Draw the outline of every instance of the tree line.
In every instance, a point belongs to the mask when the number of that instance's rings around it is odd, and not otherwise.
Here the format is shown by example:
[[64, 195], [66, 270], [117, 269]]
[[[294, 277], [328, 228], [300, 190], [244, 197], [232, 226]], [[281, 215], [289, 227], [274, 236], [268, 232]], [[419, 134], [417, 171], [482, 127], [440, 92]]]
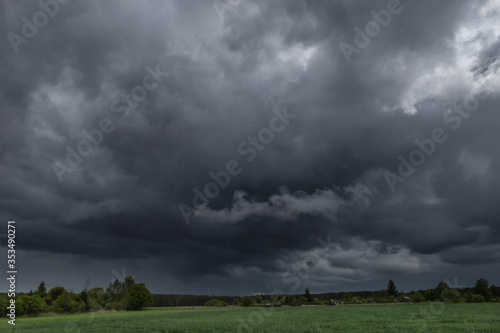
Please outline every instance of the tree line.
[[413, 291], [406, 293], [398, 291], [395, 282], [390, 279], [386, 289], [375, 291], [334, 292], [315, 294], [311, 294], [308, 287], [303, 294], [285, 295], [272, 295], [266, 294], [250, 296], [226, 296], [194, 295], [154, 294], [154, 307], [191, 306], [225, 306], [229, 305], [238, 306], [289, 306], [312, 305], [330, 305], [333, 299], [333, 304], [363, 304], [372, 303], [437, 302], [461, 303], [472, 302], [500, 302], [500, 287], [494, 285], [490, 286], [487, 280], [482, 278], [476, 281], [474, 287], [451, 288], [446, 282], [442, 281], [434, 288]]
[[[116, 279], [108, 285], [106, 289], [99, 287], [89, 289], [86, 287], [79, 293], [75, 293], [67, 290], [61, 286], [57, 286], [47, 291], [44, 280], [41, 282], [35, 292], [31, 291], [29, 293], [16, 295], [16, 315], [22, 315], [35, 316], [45, 312], [62, 313], [71, 313], [86, 312], [102, 310], [141, 310], [145, 307], [153, 305], [154, 297], [146, 287], [144, 283], [136, 283], [133, 277], [128, 276], [122, 281]], [[0, 294], [0, 314], [5, 316], [9, 303], [9, 299], [6, 294]]]
[[[53, 288], [47, 291], [43, 280], [35, 292], [31, 291], [29, 293], [16, 295], [16, 315], [24, 315], [35, 316], [45, 312], [62, 313], [73, 313], [106, 310], [141, 310], [145, 307], [203, 306], [220, 307], [231, 305], [247, 307], [254, 306], [291, 306], [314, 305], [353, 304], [375, 303], [420, 302], [447, 302], [451, 303], [480, 302], [500, 302], [500, 287], [491, 284], [485, 279], [478, 279], [473, 287], [452, 288], [444, 281], [439, 282], [435, 288], [413, 291], [406, 293], [398, 291], [396, 285], [392, 279], [388, 282], [386, 289], [375, 291], [332, 292], [328, 293], [312, 294], [308, 287], [303, 294], [287, 295], [222, 296], [159, 294], [153, 295], [143, 283], [136, 283], [133, 277], [127, 276], [124, 281], [114, 280], [106, 289], [99, 287], [90, 289], [86, 287], [78, 294], [59, 286]], [[0, 294], [0, 314], [5, 317], [9, 300], [6, 294]]]

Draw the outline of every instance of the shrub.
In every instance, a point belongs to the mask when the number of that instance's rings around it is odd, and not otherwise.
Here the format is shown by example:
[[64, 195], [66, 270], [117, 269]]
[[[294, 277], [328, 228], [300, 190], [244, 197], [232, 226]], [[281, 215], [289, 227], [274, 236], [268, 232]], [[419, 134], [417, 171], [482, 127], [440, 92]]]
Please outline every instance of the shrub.
[[308, 299], [304, 296], [300, 296], [298, 300], [298, 302], [300, 305], [305, 304], [307, 304], [308, 303]]
[[54, 312], [61, 313], [65, 312], [74, 313], [76, 309], [77, 305], [77, 302], [71, 298], [71, 296], [65, 290], [52, 304], [51, 306], [54, 311]]
[[111, 309], [119, 311], [124, 310], [126, 310], [126, 302], [124, 298], [115, 301], [111, 303]]
[[476, 303], [481, 303], [485, 301], [485, 299], [483, 295], [473, 294], [471, 297], [471, 302]]
[[125, 305], [126, 310], [141, 310], [145, 307], [152, 305], [154, 301], [154, 297], [151, 293], [145, 286], [142, 282], [138, 284], [134, 284], [130, 286], [126, 295], [124, 299]]
[[235, 298], [233, 301], [233, 306], [238, 306], [240, 303], [239, 299]]
[[241, 305], [245, 307], [248, 307], [253, 305], [253, 301], [251, 297], [246, 296], [242, 298]]
[[321, 305], [322, 303], [319, 298], [314, 298], [312, 302], [311, 303], [315, 305]]
[[[37, 315], [39, 314], [45, 309], [46, 305], [45, 300], [38, 295], [39, 294], [35, 294], [31, 296], [25, 295], [20, 296], [16, 306], [18, 308], [22, 307], [22, 313], [25, 314], [32, 316], [33, 315]], [[20, 305], [19, 301], [21, 301]]]
[[433, 289], [430, 289], [425, 292], [425, 297], [427, 300], [432, 302], [438, 300], [440, 295], [439, 295], [437, 291]]
[[216, 299], [211, 299], [205, 303], [205, 306], [210, 307], [223, 307], [227, 306], [227, 303], [224, 301]]
[[458, 303], [461, 301], [461, 297], [460, 293], [456, 290], [450, 289], [446, 289], [442, 294], [442, 298], [444, 302], [451, 303]]
[[50, 300], [54, 301], [57, 300], [58, 297], [67, 292], [66, 291], [63, 287], [54, 287], [48, 292], [48, 296]]
[[8, 310], [7, 308], [9, 305], [9, 300], [6, 296], [2, 295], [0, 295], [0, 314], [1, 316], [5, 316], [6, 315]]

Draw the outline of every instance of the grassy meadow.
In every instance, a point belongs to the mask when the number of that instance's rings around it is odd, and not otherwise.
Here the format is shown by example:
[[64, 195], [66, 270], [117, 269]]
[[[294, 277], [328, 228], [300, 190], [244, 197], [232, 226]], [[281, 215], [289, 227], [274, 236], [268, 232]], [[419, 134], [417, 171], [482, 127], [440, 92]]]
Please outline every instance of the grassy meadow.
[[460, 304], [424, 303], [417, 304], [371, 305], [315, 306], [269, 308], [197, 308], [193, 309], [157, 308], [139, 311], [98, 313], [94, 314], [56, 315], [28, 318], [17, 318], [15, 328], [8, 324], [6, 317], [0, 324], [0, 331], [9, 332], [51, 333], [62, 332], [86, 333], [125, 332], [297, 332], [500, 332], [500, 303]]

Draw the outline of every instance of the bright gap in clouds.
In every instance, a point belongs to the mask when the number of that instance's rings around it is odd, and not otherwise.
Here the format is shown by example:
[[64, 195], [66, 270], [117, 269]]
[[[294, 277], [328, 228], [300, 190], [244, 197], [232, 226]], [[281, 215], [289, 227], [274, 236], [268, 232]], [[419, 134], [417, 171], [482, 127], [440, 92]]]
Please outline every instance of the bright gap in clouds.
[[284, 62], [290, 62], [298, 64], [302, 67], [304, 71], [307, 70], [308, 65], [311, 58], [314, 54], [316, 50], [316, 47], [304, 47], [299, 45], [295, 45], [288, 49], [279, 51], [278, 56], [279, 59]]

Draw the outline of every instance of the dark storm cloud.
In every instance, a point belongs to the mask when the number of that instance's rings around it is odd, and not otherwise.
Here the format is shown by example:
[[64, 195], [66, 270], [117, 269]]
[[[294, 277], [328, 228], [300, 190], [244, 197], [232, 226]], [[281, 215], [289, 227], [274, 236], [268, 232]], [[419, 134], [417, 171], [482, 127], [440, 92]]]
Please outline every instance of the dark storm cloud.
[[[166, 276], [181, 290], [191, 290], [181, 281], [204, 281], [221, 289], [245, 292], [245, 280], [254, 288], [289, 285], [280, 275], [284, 272], [296, 273], [307, 258], [319, 258], [315, 272], [304, 279], [317, 288], [347, 281], [360, 281], [390, 274], [416, 273], [463, 265], [497, 263], [499, 196], [498, 105], [498, 5], [485, 1], [400, 1], [401, 11], [348, 64], [339, 43], [354, 43], [355, 27], [363, 28], [373, 17], [371, 13], [387, 9], [389, 1], [246, 1], [219, 17], [211, 2], [194, 1], [144, 2], [70, 1], [16, 52], [6, 35], [10, 32], [22, 35], [23, 16], [30, 20], [41, 7], [35, 2], [2, 1], [1, 48], [1, 142], [0, 218], [17, 220], [21, 227], [18, 237], [37, 276], [52, 276], [34, 262], [58, 258], [72, 266], [70, 256], [81, 257], [97, 279], [105, 280], [110, 274], [102, 263], [136, 265], [138, 270]], [[447, 138], [404, 183], [398, 182], [393, 192], [386, 180], [386, 172], [398, 173], [398, 155], [408, 159], [418, 140], [426, 140], [435, 128], [443, 128]], [[66, 164], [67, 145], [76, 151], [85, 131], [97, 130], [103, 117], [113, 120], [114, 130], [74, 168], [68, 165], [60, 183], [53, 169], [54, 162]], [[295, 117], [251, 160], [237, 148], [261, 132], [283, 106]], [[193, 187], [203, 192], [205, 184], [213, 181], [208, 172], [224, 170], [230, 160], [236, 160], [243, 170], [205, 206], [193, 207]], [[126, 117], [112, 108], [113, 102], [133, 93], [135, 87], [143, 85], [149, 67], [168, 73]], [[471, 114], [445, 116], [450, 105], [488, 90], [489, 94]], [[182, 202], [196, 212], [188, 226], [177, 208]], [[164, 291], [161, 278], [148, 278], [157, 291]], [[155, 269], [145, 269], [139, 261], [154, 263]], [[328, 247], [317, 240], [329, 236]]]

